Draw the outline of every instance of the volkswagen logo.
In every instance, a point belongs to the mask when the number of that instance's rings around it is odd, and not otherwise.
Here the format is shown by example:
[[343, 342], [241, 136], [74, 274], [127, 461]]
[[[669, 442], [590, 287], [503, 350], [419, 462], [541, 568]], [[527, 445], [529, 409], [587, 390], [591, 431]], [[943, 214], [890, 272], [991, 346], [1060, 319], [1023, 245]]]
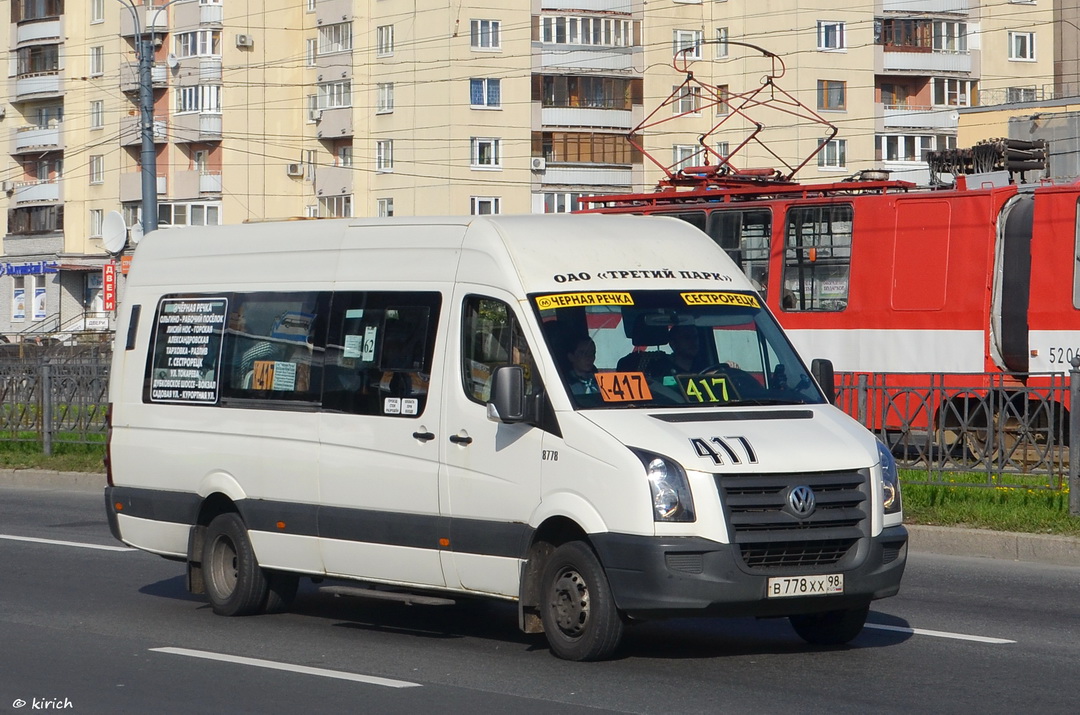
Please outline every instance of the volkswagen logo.
[[801, 485], [791, 489], [788, 495], [788, 503], [792, 511], [796, 516], [803, 517], [807, 517], [814, 512], [816, 503], [814, 491], [808, 486]]

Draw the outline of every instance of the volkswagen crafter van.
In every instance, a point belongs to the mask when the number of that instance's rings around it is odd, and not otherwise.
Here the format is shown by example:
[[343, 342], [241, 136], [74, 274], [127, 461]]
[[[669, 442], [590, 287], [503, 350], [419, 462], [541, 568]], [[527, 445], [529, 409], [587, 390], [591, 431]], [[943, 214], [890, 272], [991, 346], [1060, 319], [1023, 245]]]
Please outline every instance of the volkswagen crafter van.
[[702, 232], [676, 219], [593, 215], [547, 215], [258, 223], [151, 233], [138, 245], [122, 299], [111, 375], [107, 507], [112, 532], [122, 542], [187, 564], [188, 585], [222, 615], [256, 614], [287, 609], [302, 577], [350, 580], [338, 592], [430, 600], [480, 596], [516, 602], [523, 631], [544, 634], [557, 657], [592, 661], [612, 656], [627, 625], [642, 619], [695, 616], [788, 617], [798, 635], [816, 645], [844, 643], [861, 632], [871, 600], [896, 594], [906, 562], [906, 539], [895, 460], [874, 436], [831, 404], [832, 374], [827, 360], [812, 375], [740, 269]]

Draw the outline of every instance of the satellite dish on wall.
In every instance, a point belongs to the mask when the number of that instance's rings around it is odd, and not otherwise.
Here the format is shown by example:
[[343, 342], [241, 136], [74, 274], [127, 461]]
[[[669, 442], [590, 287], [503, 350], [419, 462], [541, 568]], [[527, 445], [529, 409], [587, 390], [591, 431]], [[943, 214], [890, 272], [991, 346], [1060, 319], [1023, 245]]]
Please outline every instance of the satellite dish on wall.
[[109, 212], [104, 218], [102, 222], [102, 239], [105, 250], [109, 253], [115, 255], [122, 252], [127, 242], [127, 228], [121, 213], [115, 210]]
[[174, 69], [179, 65], [178, 60], [174, 53], [169, 53], [166, 58], [166, 64], [170, 69]]
[[136, 245], [140, 242], [144, 234], [143, 227], [141, 221], [136, 221], [131, 228], [130, 233], [130, 238], [133, 244]]

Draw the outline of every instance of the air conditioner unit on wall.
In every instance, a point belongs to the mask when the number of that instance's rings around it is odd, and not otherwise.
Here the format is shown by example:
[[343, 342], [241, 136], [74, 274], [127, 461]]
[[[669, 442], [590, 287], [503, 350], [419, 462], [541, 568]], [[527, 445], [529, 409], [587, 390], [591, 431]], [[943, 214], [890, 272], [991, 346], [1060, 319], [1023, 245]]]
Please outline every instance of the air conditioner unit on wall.
[[248, 48], [253, 47], [254, 43], [253, 37], [247, 34], [236, 34], [236, 47], [244, 47]]
[[303, 164], [299, 163], [288, 163], [286, 169], [287, 175], [291, 177], [299, 177], [304, 175], [304, 169]]
[[546, 170], [546, 159], [542, 157], [531, 157], [531, 170], [536, 171], [542, 171]]

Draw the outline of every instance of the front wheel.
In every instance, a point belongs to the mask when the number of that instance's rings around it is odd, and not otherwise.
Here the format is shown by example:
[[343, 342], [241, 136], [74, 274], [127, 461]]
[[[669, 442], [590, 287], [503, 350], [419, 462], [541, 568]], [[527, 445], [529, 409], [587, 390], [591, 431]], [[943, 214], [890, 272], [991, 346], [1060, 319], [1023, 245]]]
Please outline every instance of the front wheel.
[[213, 610], [217, 615], [232, 616], [253, 615], [262, 611], [268, 599], [268, 584], [266, 576], [257, 561], [243, 522], [238, 514], [230, 512], [219, 515], [212, 520], [206, 531], [202, 559], [205, 588]]
[[605, 574], [597, 558], [588, 546], [580, 542], [570, 542], [557, 548], [549, 558], [543, 572], [541, 602], [541, 614], [545, 635], [554, 654], [563, 659], [575, 661], [595, 661], [609, 658], [617, 649], [623, 633], [623, 623], [618, 612]]
[[791, 624], [798, 635], [808, 643], [816, 645], [843, 645], [854, 639], [863, 629], [869, 610], [869, 604], [861, 607], [831, 611], [822, 613], [793, 615], [789, 617]]

